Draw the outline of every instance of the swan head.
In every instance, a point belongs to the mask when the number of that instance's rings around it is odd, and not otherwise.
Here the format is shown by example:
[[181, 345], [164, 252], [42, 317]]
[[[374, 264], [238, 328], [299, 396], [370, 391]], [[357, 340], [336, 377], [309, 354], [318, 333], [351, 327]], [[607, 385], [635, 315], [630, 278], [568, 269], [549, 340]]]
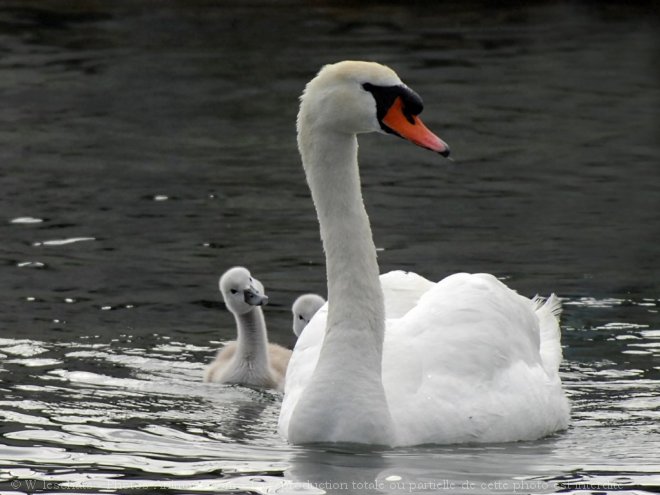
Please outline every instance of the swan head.
[[325, 299], [317, 294], [305, 294], [298, 297], [292, 306], [293, 320], [293, 331], [298, 338], [306, 326], [319, 309], [325, 304]]
[[301, 105], [298, 117], [298, 132], [300, 137], [303, 127], [315, 127], [327, 132], [353, 133], [380, 132], [391, 134], [408, 140], [419, 146], [432, 150], [446, 157], [450, 154], [449, 146], [426, 127], [418, 116], [423, 111], [423, 103], [421, 97], [402, 82], [395, 72], [388, 67], [374, 62], [354, 61], [344, 61], [338, 63], [326, 65], [320, 71], [307, 85], [301, 99]]
[[267, 305], [268, 299], [264, 292], [264, 288], [261, 282], [254, 278], [246, 268], [242, 267], [235, 267], [226, 271], [219, 280], [219, 287], [226, 305], [229, 310], [235, 314], [244, 314], [253, 310], [255, 306]]

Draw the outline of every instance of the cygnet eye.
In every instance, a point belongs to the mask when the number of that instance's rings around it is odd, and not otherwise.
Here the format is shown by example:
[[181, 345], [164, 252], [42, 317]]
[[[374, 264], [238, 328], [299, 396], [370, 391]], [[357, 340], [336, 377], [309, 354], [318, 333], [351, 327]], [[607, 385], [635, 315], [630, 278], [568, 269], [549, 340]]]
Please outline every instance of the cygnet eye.
[[302, 320], [304, 319], [303, 315], [299, 315], [299, 319]]
[[231, 294], [237, 294], [238, 292], [238, 290], [234, 289], [230, 289]]

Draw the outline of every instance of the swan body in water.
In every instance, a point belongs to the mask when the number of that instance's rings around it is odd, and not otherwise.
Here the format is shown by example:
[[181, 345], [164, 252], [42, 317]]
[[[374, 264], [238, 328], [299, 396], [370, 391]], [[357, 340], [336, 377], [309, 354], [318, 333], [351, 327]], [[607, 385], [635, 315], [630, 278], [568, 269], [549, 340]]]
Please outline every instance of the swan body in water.
[[325, 304], [325, 300], [322, 296], [315, 294], [305, 294], [298, 297], [292, 305], [293, 323], [293, 332], [298, 337], [319, 309]]
[[276, 344], [269, 343], [265, 321], [261, 306], [267, 303], [268, 298], [264, 293], [263, 284], [253, 277], [247, 269], [242, 267], [234, 267], [223, 274], [218, 284], [226, 306], [235, 317], [237, 329], [237, 340], [226, 343], [205, 371], [204, 381], [237, 384], [254, 387], [283, 390], [285, 374], [291, 354], [290, 350]]
[[423, 125], [419, 117], [423, 102], [390, 68], [371, 62], [347, 61], [325, 66], [304, 90], [297, 122], [299, 150], [317, 214], [326, 258], [328, 305], [314, 316], [298, 340], [287, 373], [285, 392], [279, 420], [279, 432], [292, 443], [353, 443], [390, 446], [476, 442], [498, 442], [536, 439], [567, 427], [570, 412], [558, 373], [561, 352], [559, 322], [560, 302], [553, 294], [547, 301], [522, 297], [490, 274], [454, 274], [435, 284], [414, 273], [393, 272], [380, 276], [370, 225], [362, 199], [357, 156], [357, 134], [376, 131], [394, 134], [447, 157], [450, 148]]

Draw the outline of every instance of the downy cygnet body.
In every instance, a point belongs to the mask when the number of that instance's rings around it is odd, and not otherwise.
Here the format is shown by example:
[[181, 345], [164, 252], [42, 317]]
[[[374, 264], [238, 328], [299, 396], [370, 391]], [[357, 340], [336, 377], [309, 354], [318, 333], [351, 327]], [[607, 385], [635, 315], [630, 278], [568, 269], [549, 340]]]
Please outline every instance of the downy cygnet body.
[[237, 340], [228, 342], [219, 350], [215, 359], [206, 369], [204, 381], [243, 385], [253, 387], [283, 390], [285, 374], [291, 354], [290, 350], [276, 344], [269, 343], [265, 321], [261, 306], [267, 303], [268, 298], [265, 294], [263, 286], [245, 267], [234, 267], [223, 274], [218, 285], [227, 308], [234, 316], [237, 329]]

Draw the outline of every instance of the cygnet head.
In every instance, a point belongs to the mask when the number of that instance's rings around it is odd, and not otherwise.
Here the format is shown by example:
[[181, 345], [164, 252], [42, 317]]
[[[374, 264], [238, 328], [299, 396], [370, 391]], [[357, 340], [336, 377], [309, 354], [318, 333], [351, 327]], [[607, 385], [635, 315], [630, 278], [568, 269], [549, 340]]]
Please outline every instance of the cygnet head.
[[306, 326], [319, 309], [325, 304], [325, 299], [317, 294], [305, 294], [298, 297], [292, 306], [293, 320], [293, 331], [298, 338]]
[[255, 306], [259, 306], [267, 304], [268, 298], [265, 294], [263, 285], [256, 278], [252, 277], [249, 271], [243, 267], [235, 267], [226, 271], [219, 280], [219, 287], [226, 305], [229, 310], [235, 314], [244, 314], [253, 310]]
[[435, 151], [446, 157], [450, 154], [449, 146], [427, 128], [417, 116], [423, 111], [423, 103], [420, 96], [403, 83], [393, 70], [378, 63], [359, 61], [345, 61], [324, 66], [315, 78], [308, 83], [302, 96], [298, 122], [299, 142], [308, 138], [303, 134], [313, 127], [325, 133], [339, 132], [344, 134], [349, 133], [382, 132], [392, 134], [408, 140], [419, 146]]

